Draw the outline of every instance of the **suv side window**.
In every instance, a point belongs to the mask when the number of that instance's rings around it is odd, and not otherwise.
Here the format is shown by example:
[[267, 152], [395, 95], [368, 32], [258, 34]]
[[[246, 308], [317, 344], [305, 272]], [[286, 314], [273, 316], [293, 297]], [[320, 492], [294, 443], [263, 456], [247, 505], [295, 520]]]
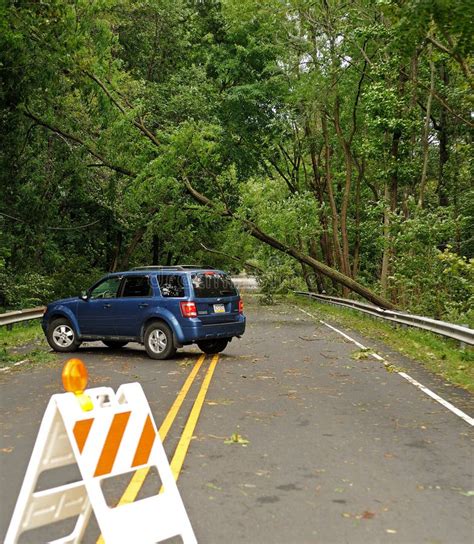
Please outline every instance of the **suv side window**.
[[120, 277], [114, 277], [112, 278], [108, 278], [104, 280], [94, 287], [91, 291], [89, 297], [91, 299], [112, 298], [116, 298], [121, 279]]
[[148, 297], [152, 294], [148, 276], [127, 276], [124, 280], [121, 297]]
[[180, 298], [185, 296], [184, 285], [184, 275], [169, 274], [167, 275], [158, 275], [157, 278], [162, 296], [169, 298]]

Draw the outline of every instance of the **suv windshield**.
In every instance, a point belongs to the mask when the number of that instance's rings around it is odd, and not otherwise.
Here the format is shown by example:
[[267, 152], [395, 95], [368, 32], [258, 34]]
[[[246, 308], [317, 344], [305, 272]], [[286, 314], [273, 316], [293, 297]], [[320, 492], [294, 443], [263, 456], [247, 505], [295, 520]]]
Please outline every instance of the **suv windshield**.
[[197, 298], [207, 298], [227, 296], [233, 296], [237, 295], [236, 289], [229, 277], [224, 274], [216, 272], [212, 272], [208, 272], [196, 273], [191, 275], [191, 279], [196, 299]]

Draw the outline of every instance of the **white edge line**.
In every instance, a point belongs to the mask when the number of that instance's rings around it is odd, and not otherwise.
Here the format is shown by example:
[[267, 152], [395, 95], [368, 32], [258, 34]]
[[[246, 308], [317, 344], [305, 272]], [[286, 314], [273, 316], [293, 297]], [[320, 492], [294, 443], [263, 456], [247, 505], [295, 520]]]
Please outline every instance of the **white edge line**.
[[[459, 417], [472, 426], [474, 426], [474, 419], [435, 393], [425, 386], [420, 383], [404, 372], [400, 371], [395, 372], [405, 379], [410, 383], [416, 387]], [[369, 349], [345, 333], [323, 321], [305, 310], [298, 308], [301, 311], [314, 319], [318, 320], [322, 324], [336, 332], [345, 338], [349, 340], [362, 349]], [[370, 353], [374, 358], [385, 363], [386, 362], [381, 356], [376, 353]]]
[[444, 406], [472, 426], [474, 426], [474, 419], [435, 393], [425, 386], [421, 384], [415, 380], [409, 375], [403, 372], [398, 372], [398, 374], [432, 398]]

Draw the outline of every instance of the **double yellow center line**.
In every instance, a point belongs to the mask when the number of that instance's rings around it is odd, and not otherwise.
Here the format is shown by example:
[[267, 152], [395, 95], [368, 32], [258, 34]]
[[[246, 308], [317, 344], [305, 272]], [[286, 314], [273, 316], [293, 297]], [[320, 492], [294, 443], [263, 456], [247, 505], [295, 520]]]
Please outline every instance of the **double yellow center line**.
[[174, 455], [170, 464], [172, 472], [176, 480], [178, 479], [187, 451], [203, 405], [213, 374], [219, 359], [219, 355], [214, 355], [211, 362], [204, 379], [199, 392], [192, 409], [177, 447]]
[[[181, 471], [189, 446], [191, 440], [213, 375], [219, 359], [219, 355], [215, 354], [212, 359], [197, 396], [170, 464], [172, 472], [176, 481]], [[205, 355], [201, 355], [197, 361], [182, 387], [159, 429], [159, 434], [162, 441], [164, 441], [193, 383], [206, 357]], [[150, 468], [146, 467], [136, 471], [121, 498], [117, 506], [134, 502], [149, 472]], [[100, 536], [96, 544], [104, 544], [103, 536]]]

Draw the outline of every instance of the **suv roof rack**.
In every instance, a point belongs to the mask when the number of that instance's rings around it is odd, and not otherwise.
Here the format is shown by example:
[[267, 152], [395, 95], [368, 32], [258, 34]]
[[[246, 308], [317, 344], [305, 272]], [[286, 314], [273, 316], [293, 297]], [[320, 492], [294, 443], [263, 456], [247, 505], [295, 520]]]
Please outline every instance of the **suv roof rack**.
[[192, 265], [181, 265], [181, 268], [186, 269], [198, 269], [211, 270], [215, 270], [215, 268], [210, 266]]
[[173, 265], [168, 266], [154, 265], [149, 266], [144, 266], [136, 267], [132, 268], [132, 271], [142, 271], [165, 270], [195, 270], [193, 269], [199, 270], [203, 269], [204, 270], [208, 269], [209, 270], [214, 270], [214, 268], [209, 266], [187, 265], [177, 265], [173, 266]]

